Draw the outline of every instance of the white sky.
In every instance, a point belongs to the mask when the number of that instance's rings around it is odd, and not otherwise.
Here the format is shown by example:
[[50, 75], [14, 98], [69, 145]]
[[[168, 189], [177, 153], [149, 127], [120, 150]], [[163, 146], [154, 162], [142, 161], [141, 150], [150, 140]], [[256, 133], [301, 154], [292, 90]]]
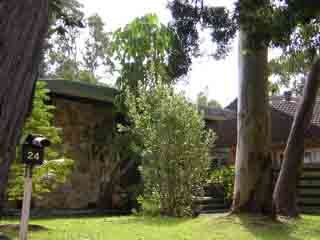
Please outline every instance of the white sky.
[[[186, 92], [187, 96], [194, 100], [197, 94], [207, 86], [209, 89], [209, 98], [217, 100], [224, 106], [231, 102], [237, 96], [237, 79], [238, 69], [237, 65], [238, 61], [237, 44], [235, 43], [228, 57], [224, 60], [217, 61], [210, 57], [204, 56], [193, 61], [192, 70], [187, 77], [188, 83], [183, 83], [179, 84], [178, 89], [184, 90]], [[171, 19], [170, 11], [166, 7], [168, 0], [119, 0], [115, 1], [91, 0], [78, 0], [83, 4], [86, 15], [97, 13], [102, 17], [108, 30], [114, 30], [126, 24], [135, 18], [135, 17], [142, 16], [148, 13], [156, 13], [162, 22], [166, 23]], [[201, 51], [210, 53], [210, 49], [212, 49], [212, 45], [209, 38], [203, 35], [202, 40], [203, 42]], [[234, 0], [207, 0], [213, 4], [223, 6], [231, 6]]]

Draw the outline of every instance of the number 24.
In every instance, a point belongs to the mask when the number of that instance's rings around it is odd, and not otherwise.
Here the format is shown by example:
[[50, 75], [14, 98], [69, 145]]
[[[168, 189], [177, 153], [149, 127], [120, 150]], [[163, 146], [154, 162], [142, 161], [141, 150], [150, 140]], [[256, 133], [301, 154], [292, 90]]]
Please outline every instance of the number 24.
[[40, 158], [40, 157], [39, 153], [28, 152], [27, 155], [27, 159], [30, 160], [39, 160]]

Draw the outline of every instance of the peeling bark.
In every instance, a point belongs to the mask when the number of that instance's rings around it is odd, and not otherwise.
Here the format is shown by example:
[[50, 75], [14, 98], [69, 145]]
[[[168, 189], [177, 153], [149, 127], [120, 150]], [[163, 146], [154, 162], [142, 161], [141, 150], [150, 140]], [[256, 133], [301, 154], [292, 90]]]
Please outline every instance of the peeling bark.
[[240, 81], [238, 97], [238, 131], [236, 161], [236, 171], [234, 193], [234, 198], [232, 206], [232, 212], [237, 213], [244, 212], [248, 213], [272, 215], [272, 164], [270, 152], [270, 133], [269, 106], [267, 92], [267, 56], [268, 48], [262, 46], [258, 49], [254, 49], [250, 48], [246, 33], [241, 30], [239, 39], [240, 43], [240, 57], [239, 61], [240, 77]]
[[318, 58], [313, 65], [305, 86], [302, 100], [297, 110], [291, 129], [284, 155], [284, 159], [276, 185], [273, 197], [273, 202], [275, 210], [279, 215], [290, 217], [299, 217], [299, 212], [297, 206], [297, 186], [301, 171], [300, 170], [303, 163], [304, 147], [304, 139], [305, 133], [310, 125], [310, 124], [320, 82], [320, 58]]
[[19, 140], [24, 123], [29, 112], [30, 112], [34, 86], [36, 80], [41, 52], [41, 48], [48, 26], [48, 4], [47, 0], [5, 0], [0, 2], [0, 81], [1, 85], [0, 90], [0, 210], [2, 206], [6, 189], [9, 169], [12, 161], [15, 157], [16, 146]]

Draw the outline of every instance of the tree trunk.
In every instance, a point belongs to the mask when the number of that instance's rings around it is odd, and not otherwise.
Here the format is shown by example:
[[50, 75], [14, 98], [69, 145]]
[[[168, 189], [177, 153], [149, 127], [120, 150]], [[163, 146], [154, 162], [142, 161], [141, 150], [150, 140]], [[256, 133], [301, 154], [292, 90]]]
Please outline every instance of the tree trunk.
[[31, 108], [32, 97], [38, 70], [38, 65], [41, 53], [41, 46], [48, 27], [48, 4], [47, 0], [5, 0], [0, 2], [0, 81], [1, 85], [0, 90], [0, 210], [3, 204], [10, 166], [15, 157], [16, 146], [19, 140], [24, 123]]
[[284, 159], [279, 176], [278, 178], [273, 196], [273, 202], [275, 209], [278, 214], [290, 217], [298, 217], [297, 198], [297, 186], [300, 174], [301, 166], [303, 162], [304, 148], [304, 135], [310, 124], [320, 82], [320, 59], [318, 58], [312, 67], [311, 71], [304, 89], [303, 99], [298, 108], [291, 129], [284, 155]]
[[272, 163], [269, 150], [270, 146], [270, 133], [269, 106], [267, 92], [267, 57], [268, 49], [262, 45], [258, 48], [251, 48], [246, 33], [243, 31], [240, 32], [239, 71], [240, 79], [238, 98], [238, 132], [236, 162], [236, 171], [234, 193], [232, 208], [233, 213], [247, 212], [247, 213], [271, 215], [272, 211]]

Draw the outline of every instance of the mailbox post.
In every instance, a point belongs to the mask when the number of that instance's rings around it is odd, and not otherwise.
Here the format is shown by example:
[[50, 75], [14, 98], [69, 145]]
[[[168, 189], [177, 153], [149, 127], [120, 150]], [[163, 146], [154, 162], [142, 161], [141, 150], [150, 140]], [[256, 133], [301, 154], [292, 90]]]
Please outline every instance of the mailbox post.
[[22, 210], [21, 214], [21, 218], [19, 236], [19, 240], [27, 240], [28, 226], [29, 217], [30, 213], [30, 207], [32, 191], [32, 170], [35, 165], [39, 165], [43, 164], [44, 154], [44, 148], [50, 146], [50, 141], [43, 137], [39, 135], [31, 135], [31, 134], [27, 136], [24, 144], [22, 146], [22, 163], [25, 164], [25, 178], [24, 193]]

